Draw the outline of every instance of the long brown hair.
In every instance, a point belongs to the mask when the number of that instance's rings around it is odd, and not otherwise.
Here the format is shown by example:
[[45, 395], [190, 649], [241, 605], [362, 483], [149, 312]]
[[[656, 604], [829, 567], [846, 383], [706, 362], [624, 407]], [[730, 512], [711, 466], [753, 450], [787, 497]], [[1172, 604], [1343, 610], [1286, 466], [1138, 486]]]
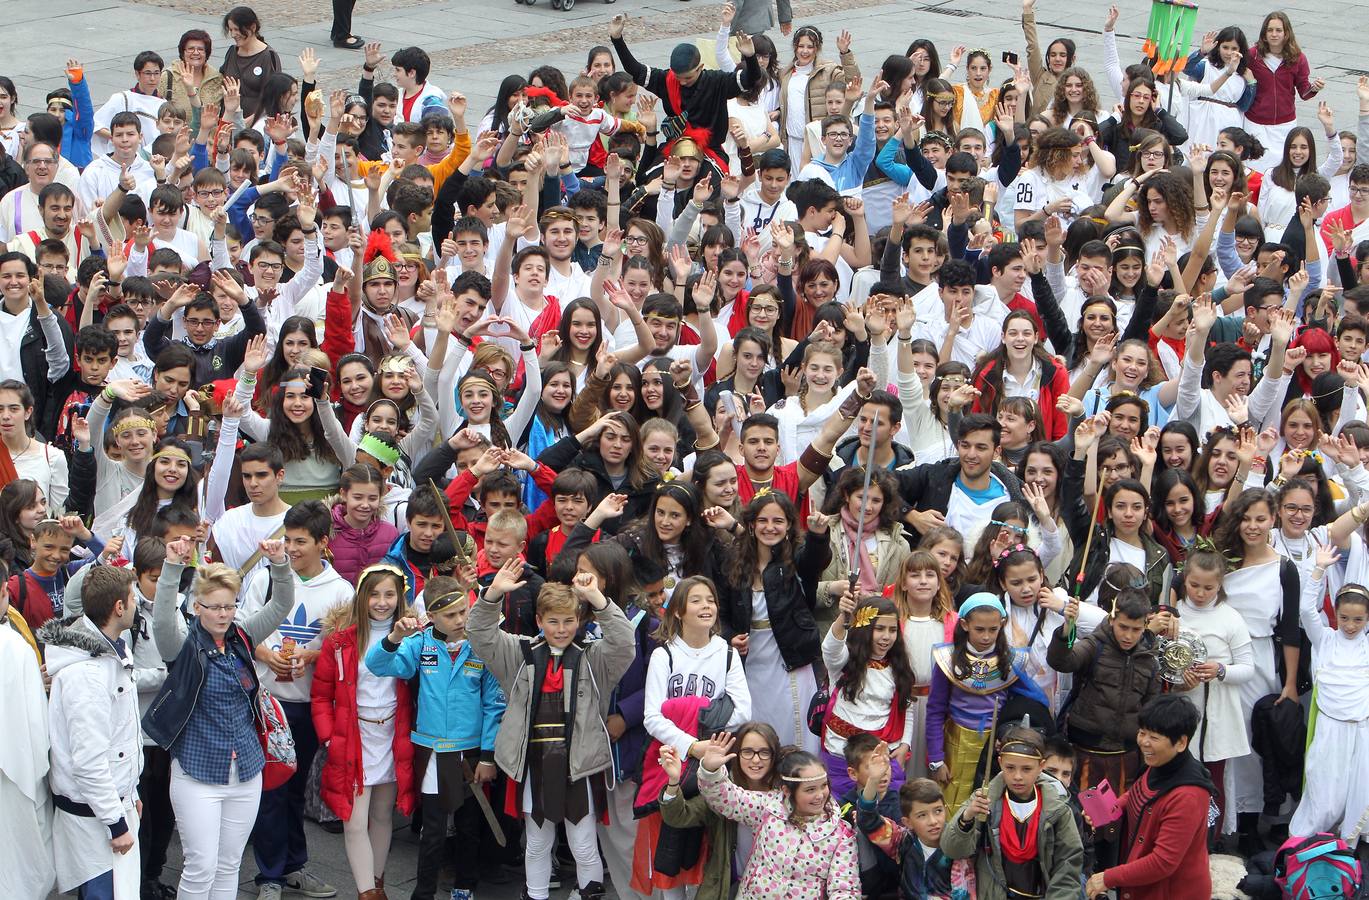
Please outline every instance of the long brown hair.
[[778, 505], [786, 517], [788, 524], [786, 538], [772, 550], [772, 560], [786, 566], [791, 566], [800, 539], [797, 510], [793, 501], [784, 493], [772, 491], [755, 497], [743, 508], [741, 520], [744, 532], [733, 544], [733, 550], [727, 569], [727, 576], [731, 583], [742, 589], [749, 589], [759, 563], [759, 542], [755, 534], [754, 526], [759, 513], [769, 505]]
[[346, 614], [338, 623], [338, 631], [355, 624], [358, 656], [364, 658], [369, 637], [369, 629], [360, 626], [369, 621], [369, 600], [371, 595], [384, 580], [391, 579], [395, 582], [398, 596], [396, 607], [391, 617], [391, 623], [396, 622], [408, 614], [406, 599], [406, 578], [397, 567], [386, 564], [377, 564], [364, 570], [357, 581], [354, 596]]
[[[873, 651], [873, 624], [881, 616], [891, 616], [898, 624], [901, 620], [895, 601], [880, 595], [870, 595], [861, 599], [856, 606], [856, 621], [864, 610], [874, 609], [876, 618], [860, 629], [848, 628], [846, 642], [848, 659], [843, 671], [842, 695], [849, 701], [855, 702], [864, 688], [866, 675]], [[884, 659], [892, 672], [898, 701], [905, 703], [911, 701], [915, 682], [906, 644], [900, 634], [893, 642]]]
[[[662, 610], [657, 630], [650, 636], [660, 645], [664, 645], [682, 634], [682, 621], [690, 590], [699, 586], [705, 587], [712, 595], [716, 606], [720, 609], [721, 604], [716, 586], [712, 580], [705, 576], [689, 576], [679, 581], [672, 592], [671, 601]], [[710, 634], [717, 635], [720, 630], [720, 616], [715, 616], [714, 624]]]
[[1265, 37], [1269, 23], [1276, 18], [1282, 23], [1285, 33], [1285, 41], [1280, 55], [1284, 63], [1292, 64], [1297, 62], [1302, 53], [1295, 37], [1291, 21], [1285, 12], [1279, 10], [1267, 14], [1262, 23], [1255, 49], [1260, 57], [1269, 55], [1272, 51]]

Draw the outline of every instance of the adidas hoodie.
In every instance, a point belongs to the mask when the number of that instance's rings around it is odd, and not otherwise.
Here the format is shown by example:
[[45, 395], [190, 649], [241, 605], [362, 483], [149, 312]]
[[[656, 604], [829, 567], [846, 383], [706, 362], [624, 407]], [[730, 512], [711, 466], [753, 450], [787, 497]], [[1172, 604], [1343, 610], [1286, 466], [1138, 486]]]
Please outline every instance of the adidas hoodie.
[[[317, 650], [321, 647], [323, 622], [328, 612], [338, 605], [353, 602], [354, 588], [325, 560], [323, 572], [307, 581], [292, 571], [295, 594], [294, 606], [279, 627], [260, 643], [264, 646], [279, 652], [285, 637], [293, 638], [298, 648]], [[310, 665], [292, 680], [280, 682], [265, 663], [257, 662], [256, 667], [261, 685], [282, 702], [309, 703], [314, 668]], [[242, 601], [239, 617], [248, 616], [263, 608], [268, 602], [267, 594], [271, 583], [268, 570], [257, 570], [250, 581]]]

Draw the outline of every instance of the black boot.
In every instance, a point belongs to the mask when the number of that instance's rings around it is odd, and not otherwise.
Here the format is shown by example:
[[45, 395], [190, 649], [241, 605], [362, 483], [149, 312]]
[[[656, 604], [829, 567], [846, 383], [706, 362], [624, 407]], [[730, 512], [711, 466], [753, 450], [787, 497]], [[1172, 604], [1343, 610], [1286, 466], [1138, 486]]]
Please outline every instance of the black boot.
[[583, 887], [578, 888], [579, 900], [604, 900], [605, 894], [605, 890], [604, 885], [600, 882], [594, 881]]
[[1238, 851], [1244, 858], [1249, 859], [1265, 850], [1264, 843], [1259, 834], [1259, 813], [1239, 813], [1237, 817], [1238, 831], [1239, 836]]

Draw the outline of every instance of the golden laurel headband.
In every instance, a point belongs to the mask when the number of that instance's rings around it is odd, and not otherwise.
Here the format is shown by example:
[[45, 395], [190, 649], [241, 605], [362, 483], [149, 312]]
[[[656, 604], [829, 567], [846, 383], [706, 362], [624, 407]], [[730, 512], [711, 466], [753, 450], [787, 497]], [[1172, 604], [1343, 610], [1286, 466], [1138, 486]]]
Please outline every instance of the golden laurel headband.
[[154, 421], [150, 418], [134, 416], [130, 416], [121, 420], [111, 427], [112, 433], [116, 438], [124, 432], [138, 428], [145, 428], [155, 432], [157, 427]]
[[881, 614], [878, 608], [873, 605], [869, 605], [862, 608], [856, 612], [851, 628], [861, 628], [873, 625]]
[[805, 783], [824, 782], [828, 780], [828, 775], [824, 772], [817, 775], [804, 777], [794, 776], [782, 776], [781, 780], [788, 783]]
[[183, 449], [177, 446], [174, 445], [163, 448], [152, 455], [151, 459], [155, 461], [160, 458], [171, 458], [183, 460], [189, 464], [192, 462], [188, 453]]

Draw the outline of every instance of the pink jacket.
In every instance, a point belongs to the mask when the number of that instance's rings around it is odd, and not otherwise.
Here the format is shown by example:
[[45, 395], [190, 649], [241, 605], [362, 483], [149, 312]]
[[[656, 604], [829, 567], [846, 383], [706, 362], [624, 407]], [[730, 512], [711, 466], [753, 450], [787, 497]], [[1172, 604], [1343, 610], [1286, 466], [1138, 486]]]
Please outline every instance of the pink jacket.
[[779, 801], [773, 792], [753, 792], [739, 788], [729, 780], [725, 767], [712, 774], [701, 768], [698, 777], [699, 788], [709, 807], [723, 817], [750, 825], [754, 831], [752, 855], [741, 880], [739, 895], [750, 900], [792, 900], [796, 898], [824, 898], [828, 900], [860, 900], [861, 892], [854, 827], [839, 817], [833, 807], [822, 818], [804, 825], [790, 824], [787, 802]]
[[[1295, 63], [1282, 62], [1277, 69], [1271, 71], [1257, 49], [1253, 47], [1248, 51], [1247, 62], [1256, 81], [1256, 93], [1254, 101], [1245, 115], [1250, 122], [1262, 125], [1278, 125], [1294, 121], [1297, 115], [1295, 93], [1306, 101], [1318, 93], [1310, 83], [1310, 67], [1305, 55], [1301, 54]], [[1283, 147], [1269, 147], [1266, 151], [1281, 155]]]
[[330, 544], [333, 566], [346, 581], [354, 584], [357, 576], [363, 569], [380, 561], [399, 536], [399, 532], [395, 526], [378, 518], [364, 529], [355, 529], [344, 520], [342, 504], [336, 504], [332, 509], [334, 532]]

